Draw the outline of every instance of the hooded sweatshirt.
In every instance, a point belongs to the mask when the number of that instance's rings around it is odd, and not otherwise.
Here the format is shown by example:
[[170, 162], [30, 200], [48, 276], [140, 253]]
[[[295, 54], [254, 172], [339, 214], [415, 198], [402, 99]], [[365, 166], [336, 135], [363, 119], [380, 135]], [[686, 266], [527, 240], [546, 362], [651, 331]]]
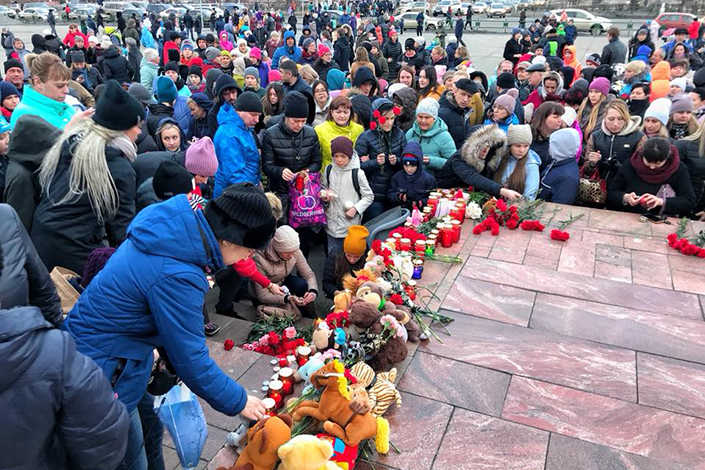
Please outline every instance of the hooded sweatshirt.
[[[295, 37], [294, 33], [288, 29], [284, 34], [283, 41], [283, 45], [277, 48], [272, 58], [271, 69], [278, 69], [279, 63], [283, 57], [287, 57], [297, 63], [298, 63], [302, 53], [301, 48], [296, 46]], [[287, 46], [287, 40], [290, 37], [293, 41], [293, 46]]]
[[[416, 142], [408, 142], [403, 151], [400, 160], [405, 156], [414, 156], [418, 163], [417, 170], [409, 176], [403, 168], [395, 173], [391, 180], [388, 193], [388, 199], [392, 205], [402, 205], [407, 208], [411, 208], [415, 202], [421, 207], [426, 206], [430, 192], [437, 188], [436, 178], [424, 171], [423, 164], [423, 154], [421, 146]], [[401, 197], [402, 193], [406, 195], [406, 202], [402, 201]]]
[[[564, 87], [563, 78], [556, 72], [552, 71], [549, 72], [542, 78], [540, 86], [535, 90], [531, 92], [527, 98], [523, 103], [526, 106], [530, 104], [533, 105], [532, 112], [536, 110], [544, 101], [554, 101], [563, 103]], [[557, 85], [556, 92], [552, 94], [548, 94], [545, 89], [545, 81], [548, 79], [557, 81]]]
[[654, 66], [651, 71], [651, 75], [652, 79], [651, 88], [650, 101], [652, 102], [656, 99], [666, 97], [670, 91], [670, 64], [666, 61], [661, 61]]
[[553, 159], [542, 173], [539, 198], [545, 201], [572, 205], [576, 199], [579, 183], [579, 168], [575, 157], [580, 148], [581, 140], [578, 132], [574, 129], [562, 129], [552, 133], [549, 142], [549, 154]]
[[[577, 57], [576, 46], [572, 45], [565, 46], [563, 56], [564, 66], [569, 66], [575, 70], [574, 79], [573, 81], [581, 77], [582, 67]], [[565, 51], [568, 50], [572, 53], [572, 60], [568, 61], [565, 56]], [[572, 86], [572, 83], [567, 84]]]
[[[364, 172], [360, 168], [360, 161], [357, 153], [353, 151], [353, 156], [343, 169], [332, 163], [330, 171], [322, 171], [322, 186], [336, 195], [330, 202], [326, 209], [327, 223], [325, 227], [326, 233], [334, 238], [344, 238], [347, 234], [349, 226], [361, 224], [363, 212], [374, 202], [374, 194], [368, 182]], [[351, 204], [356, 208], [357, 212], [353, 218], [347, 218], [345, 214], [347, 204]], [[360, 196], [356, 191], [352, 179], [354, 169], [357, 169], [358, 180], [360, 191]]]

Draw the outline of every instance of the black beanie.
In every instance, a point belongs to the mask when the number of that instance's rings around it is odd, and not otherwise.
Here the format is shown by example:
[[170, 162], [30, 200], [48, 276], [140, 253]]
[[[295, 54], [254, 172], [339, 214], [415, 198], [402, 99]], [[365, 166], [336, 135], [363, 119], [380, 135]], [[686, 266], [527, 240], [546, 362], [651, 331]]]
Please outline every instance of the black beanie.
[[202, 80], [202, 69], [198, 65], [194, 65], [188, 68], [188, 75], [196, 75], [200, 77]]
[[[696, 88], [705, 86], [705, 67], [704, 67], [702, 68], [701, 68], [694, 74], [693, 79], [693, 84], [694, 84]], [[6, 65], [6, 69], [7, 71], [7, 67]]]
[[504, 72], [499, 75], [496, 80], [497, 86], [503, 89], [510, 89], [516, 87], [514, 75], [508, 72]]
[[159, 164], [153, 178], [153, 188], [157, 197], [163, 201], [180, 194], [187, 194], [193, 190], [192, 175], [181, 165], [175, 161], [167, 160]]
[[83, 51], [81, 50], [74, 50], [76, 51], [71, 51], [70, 56], [72, 64], [73, 63], [85, 63], [86, 61], [85, 55]]
[[174, 71], [179, 74], [179, 65], [178, 63], [174, 61], [169, 61], [164, 67], [164, 72], [169, 71], [169, 70]]
[[260, 98], [255, 92], [247, 91], [238, 96], [235, 106], [236, 111], [250, 112], [263, 113], [263, 108], [262, 103]]
[[284, 102], [284, 116], [292, 118], [309, 118], [309, 104], [307, 98], [301, 93], [297, 91], [292, 91], [286, 94]]
[[141, 119], [144, 119], [144, 107], [133, 97], [124, 90], [117, 81], [111, 79], [106, 82], [102, 92], [96, 104], [93, 119], [95, 123], [112, 130], [121, 131], [127, 130], [138, 124]]
[[405, 41], [405, 49], [408, 50], [415, 50], [415, 42], [413, 38], [407, 38]]
[[8, 59], [8, 60], [4, 62], [4, 70], [6, 74], [10, 68], [19, 68], [23, 70], [24, 70], [24, 68], [22, 64], [19, 60], [15, 59]]
[[226, 240], [232, 243], [252, 249], [261, 249], [266, 247], [273, 236], [276, 229], [276, 221], [273, 215], [269, 202], [263, 192], [251, 183], [239, 183], [226, 188], [220, 196], [210, 201], [204, 210], [204, 214], [216, 238], [220, 240]]

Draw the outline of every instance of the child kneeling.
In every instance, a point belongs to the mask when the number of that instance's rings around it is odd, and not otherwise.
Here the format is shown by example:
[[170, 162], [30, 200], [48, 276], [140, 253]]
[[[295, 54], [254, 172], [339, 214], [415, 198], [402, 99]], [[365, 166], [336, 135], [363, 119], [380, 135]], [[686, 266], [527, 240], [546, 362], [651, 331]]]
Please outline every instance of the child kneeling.
[[423, 152], [420, 144], [414, 141], [409, 141], [404, 148], [402, 156], [402, 161], [403, 169], [399, 171], [392, 177], [388, 193], [388, 198], [392, 205], [400, 205], [411, 210], [415, 202], [420, 209], [426, 205], [430, 192], [434, 191], [438, 186], [434, 177], [426, 172], [423, 167]]

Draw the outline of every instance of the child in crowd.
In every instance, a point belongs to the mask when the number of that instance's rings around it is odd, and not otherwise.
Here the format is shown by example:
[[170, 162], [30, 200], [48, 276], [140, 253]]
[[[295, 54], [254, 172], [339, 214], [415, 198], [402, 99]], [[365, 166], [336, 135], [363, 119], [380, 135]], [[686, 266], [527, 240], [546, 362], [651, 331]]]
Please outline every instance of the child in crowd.
[[494, 180], [503, 186], [522, 194], [525, 199], [532, 200], [536, 198], [539, 188], [539, 168], [541, 160], [537, 153], [529, 149], [532, 142], [531, 126], [527, 125], [510, 125], [507, 130], [507, 147], [494, 174]]
[[360, 224], [364, 211], [373, 203], [374, 195], [364, 173], [360, 168], [360, 161], [358, 155], [353, 151], [353, 141], [343, 135], [331, 140], [331, 152], [333, 159], [333, 164], [328, 166], [322, 176], [322, 185], [324, 189], [321, 193], [321, 199], [326, 205], [327, 224], [325, 229], [328, 237], [328, 255], [337, 255], [342, 249], [344, 238], [347, 234], [350, 226]]
[[336, 295], [344, 290], [342, 279], [347, 274], [352, 274], [356, 271], [364, 268], [366, 262], [365, 255], [367, 251], [367, 239], [369, 232], [363, 225], [352, 225], [349, 229], [343, 243], [343, 251], [336, 256], [329, 256], [326, 261], [322, 284], [324, 293], [328, 298], [333, 299]]
[[423, 154], [421, 146], [418, 142], [411, 141], [406, 144], [403, 151], [402, 158], [403, 169], [395, 173], [391, 180], [388, 194], [388, 198], [392, 205], [400, 205], [411, 210], [414, 204], [421, 208], [426, 204], [431, 191], [438, 187], [435, 178], [423, 170]]
[[212, 140], [207, 136], [193, 142], [185, 153], [185, 168], [193, 175], [194, 183], [194, 188], [189, 194], [189, 200], [194, 208], [201, 208], [205, 207], [206, 199], [210, 199], [213, 193], [212, 186], [212, 179], [217, 171], [218, 167], [218, 161], [215, 152]]
[[581, 145], [581, 139], [577, 130], [570, 128], [565, 128], [552, 133], [549, 140], [549, 155], [553, 158], [541, 175], [541, 184], [539, 195], [540, 199], [550, 202], [572, 205], [575, 201], [579, 185], [579, 170], [576, 155]]

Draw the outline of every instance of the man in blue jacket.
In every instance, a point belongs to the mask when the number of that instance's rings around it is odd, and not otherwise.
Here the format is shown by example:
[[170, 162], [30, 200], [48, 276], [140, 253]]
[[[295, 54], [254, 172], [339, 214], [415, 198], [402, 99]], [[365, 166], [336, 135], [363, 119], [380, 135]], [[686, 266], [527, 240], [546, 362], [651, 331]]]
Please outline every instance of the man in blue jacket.
[[291, 30], [284, 32], [284, 44], [275, 50], [274, 55], [273, 53], [271, 68], [273, 69], [277, 69], [282, 58], [287, 57], [296, 63], [298, 63], [302, 53], [302, 49], [296, 46], [295, 35]]
[[229, 186], [220, 197], [211, 200], [204, 211], [192, 208], [186, 195], [178, 195], [162, 203], [149, 206], [139, 213], [127, 230], [127, 237], [101, 272], [90, 283], [62, 326], [74, 338], [78, 350], [93, 359], [110, 381], [118, 397], [126, 406], [132, 421], [128, 438], [128, 449], [121, 468], [146, 469], [144, 441], [137, 405], [145, 394], [152, 369], [154, 348], [163, 347], [178, 377], [217, 411], [232, 416], [239, 414], [250, 420], [262, 419], [265, 410], [260, 399], [247, 395], [246, 390], [222, 371], [209, 355], [203, 325], [203, 305], [209, 286], [205, 272], [216, 271], [245, 259], [255, 250], [265, 248], [273, 236], [276, 225], [269, 203], [263, 192], [249, 183]]
[[222, 106], [217, 117], [219, 126], [214, 138], [214, 143], [218, 164], [218, 169], [215, 176], [214, 197], [220, 196], [224, 189], [232, 184], [248, 182], [257, 186], [260, 182], [260, 156], [252, 129], [258, 122], [263, 110], [261, 100], [256, 93], [248, 91], [240, 95], [233, 106], [227, 103]]

